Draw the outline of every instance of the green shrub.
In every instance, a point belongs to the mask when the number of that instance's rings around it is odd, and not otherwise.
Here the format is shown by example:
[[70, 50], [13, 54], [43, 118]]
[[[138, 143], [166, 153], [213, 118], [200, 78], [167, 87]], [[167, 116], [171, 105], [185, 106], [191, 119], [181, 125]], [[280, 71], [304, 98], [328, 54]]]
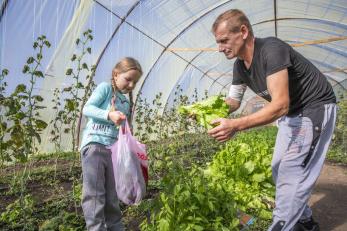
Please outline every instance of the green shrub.
[[[12, 203], [7, 206], [5, 211], [1, 214], [0, 218], [0, 222], [1, 222], [3, 226], [8, 227], [8, 229], [19, 229], [28, 231], [35, 230], [35, 226], [34, 207], [35, 203], [31, 195], [26, 195], [25, 197], [17, 199], [16, 201]], [[1, 223], [0, 226], [1, 228]]]

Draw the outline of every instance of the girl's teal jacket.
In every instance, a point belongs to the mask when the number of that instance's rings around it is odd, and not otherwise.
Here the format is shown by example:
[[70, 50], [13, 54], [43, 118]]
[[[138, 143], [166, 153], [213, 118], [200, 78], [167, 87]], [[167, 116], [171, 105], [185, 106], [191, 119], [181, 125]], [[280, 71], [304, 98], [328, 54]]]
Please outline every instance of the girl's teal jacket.
[[108, 114], [111, 109], [112, 99], [115, 95], [116, 99], [115, 100], [116, 110], [121, 111], [129, 118], [130, 110], [130, 105], [128, 99], [124, 95], [119, 92], [113, 93], [112, 87], [110, 83], [102, 82], [96, 88], [86, 103], [83, 109], [83, 115], [87, 117], [88, 121], [84, 129], [81, 143], [80, 150], [90, 142], [94, 142], [106, 145], [107, 146], [113, 144], [117, 140], [118, 134], [118, 128], [112, 121], [108, 119]]

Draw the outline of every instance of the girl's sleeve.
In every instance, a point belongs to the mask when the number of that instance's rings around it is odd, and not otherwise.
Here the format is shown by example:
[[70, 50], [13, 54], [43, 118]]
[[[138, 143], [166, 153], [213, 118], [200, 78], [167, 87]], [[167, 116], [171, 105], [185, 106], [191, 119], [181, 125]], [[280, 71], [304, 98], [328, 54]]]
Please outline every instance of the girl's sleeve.
[[107, 99], [108, 95], [108, 91], [109, 91], [107, 83], [103, 82], [104, 83], [99, 84], [93, 92], [83, 108], [83, 115], [88, 116], [86, 117], [97, 119], [106, 122], [112, 123], [109, 119], [108, 121], [108, 116], [109, 110], [104, 109], [100, 108], [103, 102]]

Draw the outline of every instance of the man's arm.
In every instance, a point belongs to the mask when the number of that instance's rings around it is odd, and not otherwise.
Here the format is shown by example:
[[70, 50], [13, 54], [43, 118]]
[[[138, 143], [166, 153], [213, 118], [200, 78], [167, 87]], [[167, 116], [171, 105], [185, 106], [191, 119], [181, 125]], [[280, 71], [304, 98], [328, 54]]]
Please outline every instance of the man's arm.
[[241, 103], [238, 101], [229, 97], [228, 96], [225, 100], [226, 103], [229, 107], [229, 113], [231, 113], [235, 111], [239, 108]]
[[289, 97], [288, 72], [286, 68], [273, 74], [267, 77], [267, 87], [272, 99], [270, 103], [260, 110], [255, 113], [236, 119], [218, 119], [212, 122], [220, 125], [208, 131], [210, 135], [220, 141], [225, 141], [229, 139], [238, 131], [244, 130], [249, 128], [258, 126], [270, 123], [274, 121], [284, 115], [288, 113], [290, 100]]
[[242, 99], [247, 87], [245, 84], [232, 84], [230, 87], [229, 91], [228, 96], [225, 100], [226, 104], [230, 105], [229, 106], [229, 113], [231, 113], [237, 110], [240, 106]]

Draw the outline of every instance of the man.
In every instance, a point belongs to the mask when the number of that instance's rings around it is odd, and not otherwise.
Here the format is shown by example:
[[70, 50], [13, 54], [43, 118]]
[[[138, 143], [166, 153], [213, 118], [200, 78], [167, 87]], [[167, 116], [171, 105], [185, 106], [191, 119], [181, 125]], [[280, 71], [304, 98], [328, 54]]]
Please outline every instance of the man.
[[212, 28], [220, 52], [224, 53], [227, 59], [237, 58], [234, 64], [233, 73], [233, 79], [229, 95], [226, 101], [230, 106], [231, 111], [238, 110], [244, 92], [248, 86], [258, 95], [269, 101], [267, 105], [255, 113], [236, 119], [218, 119], [212, 122], [219, 125], [207, 132], [221, 143], [231, 138], [236, 132], [250, 128], [270, 123], [278, 119], [279, 127], [272, 162], [272, 171], [276, 189], [275, 208], [273, 212], [273, 222], [268, 231], [309, 230], [319, 231], [319, 226], [312, 218], [312, 212], [307, 203], [315, 183], [320, 173], [333, 132], [335, 126], [336, 112], [336, 99], [331, 86], [327, 81], [324, 75], [310, 62], [286, 43], [274, 37], [264, 38], [255, 38], [249, 21], [242, 11], [234, 9], [226, 11], [217, 18]]

